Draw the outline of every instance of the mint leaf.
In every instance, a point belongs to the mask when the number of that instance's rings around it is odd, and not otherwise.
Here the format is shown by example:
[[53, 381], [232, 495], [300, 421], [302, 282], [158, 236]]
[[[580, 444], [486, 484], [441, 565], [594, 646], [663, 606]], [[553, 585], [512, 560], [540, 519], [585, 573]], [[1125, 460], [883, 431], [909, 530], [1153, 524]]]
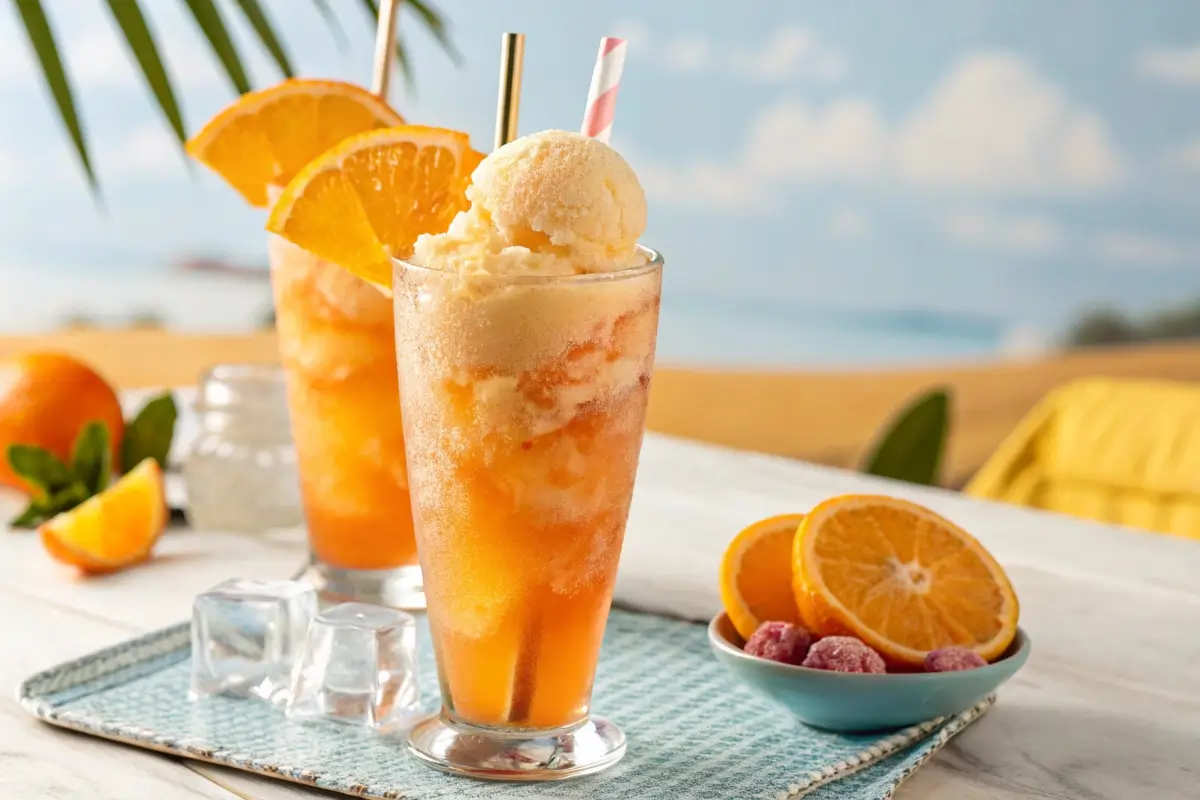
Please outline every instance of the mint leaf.
[[30, 445], [14, 444], [9, 446], [6, 454], [13, 471], [48, 496], [74, 482], [74, 477], [70, 469], [52, 453], [40, 447]]
[[78, 436], [74, 444], [71, 469], [75, 476], [92, 495], [106, 490], [111, 476], [111, 454], [109, 432], [106, 425], [101, 422], [92, 422], [87, 424]]
[[126, 423], [121, 454], [121, 472], [129, 472], [148, 456], [154, 458], [165, 472], [177, 417], [177, 408], [172, 394], [168, 392], [146, 402], [133, 419]]
[[88, 499], [92, 494], [81, 481], [76, 481], [50, 495], [33, 499], [22, 513], [11, 520], [9, 524], [12, 528], [33, 528], [61, 513], [73, 509]]

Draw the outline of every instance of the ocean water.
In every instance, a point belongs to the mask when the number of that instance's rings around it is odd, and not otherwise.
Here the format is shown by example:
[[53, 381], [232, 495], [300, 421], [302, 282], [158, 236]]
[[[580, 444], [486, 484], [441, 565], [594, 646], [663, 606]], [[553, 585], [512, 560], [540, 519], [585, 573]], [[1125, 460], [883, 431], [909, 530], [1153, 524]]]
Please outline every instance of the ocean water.
[[[1010, 320], [917, 309], [856, 309], [807, 306], [783, 299], [778, 302], [667, 292], [663, 302], [658, 353], [659, 363], [684, 366], [764, 367], [852, 367], [983, 360], [1044, 350], [1046, 337]], [[54, 330], [72, 319], [84, 318], [99, 326], [119, 326], [137, 315], [152, 314], [170, 329], [223, 333], [253, 330], [259, 327], [271, 301], [266, 279], [249, 281], [151, 270], [125, 269], [101, 273], [22, 270], [18, 279], [3, 282], [8, 291], [0, 292], [0, 333], [15, 334]]]

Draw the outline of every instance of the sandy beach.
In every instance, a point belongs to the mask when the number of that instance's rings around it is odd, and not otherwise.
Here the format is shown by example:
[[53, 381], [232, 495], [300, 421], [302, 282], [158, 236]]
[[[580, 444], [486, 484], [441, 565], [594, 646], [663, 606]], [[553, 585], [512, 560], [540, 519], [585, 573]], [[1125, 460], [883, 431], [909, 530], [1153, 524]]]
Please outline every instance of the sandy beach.
[[[1076, 351], [1033, 360], [937, 366], [913, 369], [746, 371], [659, 366], [654, 379], [649, 426], [653, 430], [708, 442], [845, 467], [857, 466], [878, 430], [905, 400], [933, 386], [944, 386], [952, 390], [953, 426], [944, 483], [959, 488], [992, 452], [1025, 413], [1052, 388], [1071, 379], [1090, 376], [1200, 380], [1200, 343], [1184, 343]], [[122, 388], [191, 385], [206, 366], [225, 361], [268, 363], [276, 360], [275, 334], [268, 332], [240, 335], [201, 335], [151, 330], [70, 330], [34, 337], [0, 337], [0, 357], [31, 350], [59, 349], [84, 358]]]

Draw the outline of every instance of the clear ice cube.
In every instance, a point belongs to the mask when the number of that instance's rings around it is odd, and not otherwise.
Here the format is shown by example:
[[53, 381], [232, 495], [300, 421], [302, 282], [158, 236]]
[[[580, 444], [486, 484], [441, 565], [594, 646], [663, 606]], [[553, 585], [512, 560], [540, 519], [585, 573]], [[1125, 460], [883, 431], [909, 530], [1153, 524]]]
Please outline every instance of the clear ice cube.
[[317, 595], [309, 584], [293, 581], [262, 581], [230, 579], [197, 596], [193, 604], [192, 639], [192, 670], [189, 695], [193, 700], [216, 694], [256, 698], [277, 704], [285, 702], [293, 667], [303, 645], [308, 625], [318, 611]]
[[416, 677], [416, 626], [412, 615], [389, 608], [359, 603], [346, 603], [329, 609], [318, 615], [311, 623], [302, 656], [294, 668], [286, 711], [290, 719], [326, 718], [345, 723], [362, 725], [381, 730], [393, 730], [415, 721], [419, 707], [419, 693]]

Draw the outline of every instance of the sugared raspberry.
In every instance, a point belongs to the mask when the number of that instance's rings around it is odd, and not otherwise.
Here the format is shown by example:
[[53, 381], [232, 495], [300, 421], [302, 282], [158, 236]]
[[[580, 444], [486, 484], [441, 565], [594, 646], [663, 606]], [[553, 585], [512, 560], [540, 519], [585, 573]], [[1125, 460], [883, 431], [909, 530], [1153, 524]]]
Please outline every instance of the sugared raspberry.
[[810, 668], [849, 673], [886, 673], [886, 667], [882, 657], [873, 649], [860, 640], [852, 637], [838, 636], [831, 636], [819, 640], [812, 645], [802, 665]]
[[927, 672], [939, 672], [958, 671], [974, 669], [986, 666], [988, 662], [975, 652], [966, 648], [953, 646], [942, 648], [931, 652], [926, 656], [923, 669]]
[[804, 660], [812, 643], [812, 635], [806, 628], [786, 622], [768, 621], [760, 624], [743, 648], [746, 653], [762, 658], [787, 664], [798, 665]]

